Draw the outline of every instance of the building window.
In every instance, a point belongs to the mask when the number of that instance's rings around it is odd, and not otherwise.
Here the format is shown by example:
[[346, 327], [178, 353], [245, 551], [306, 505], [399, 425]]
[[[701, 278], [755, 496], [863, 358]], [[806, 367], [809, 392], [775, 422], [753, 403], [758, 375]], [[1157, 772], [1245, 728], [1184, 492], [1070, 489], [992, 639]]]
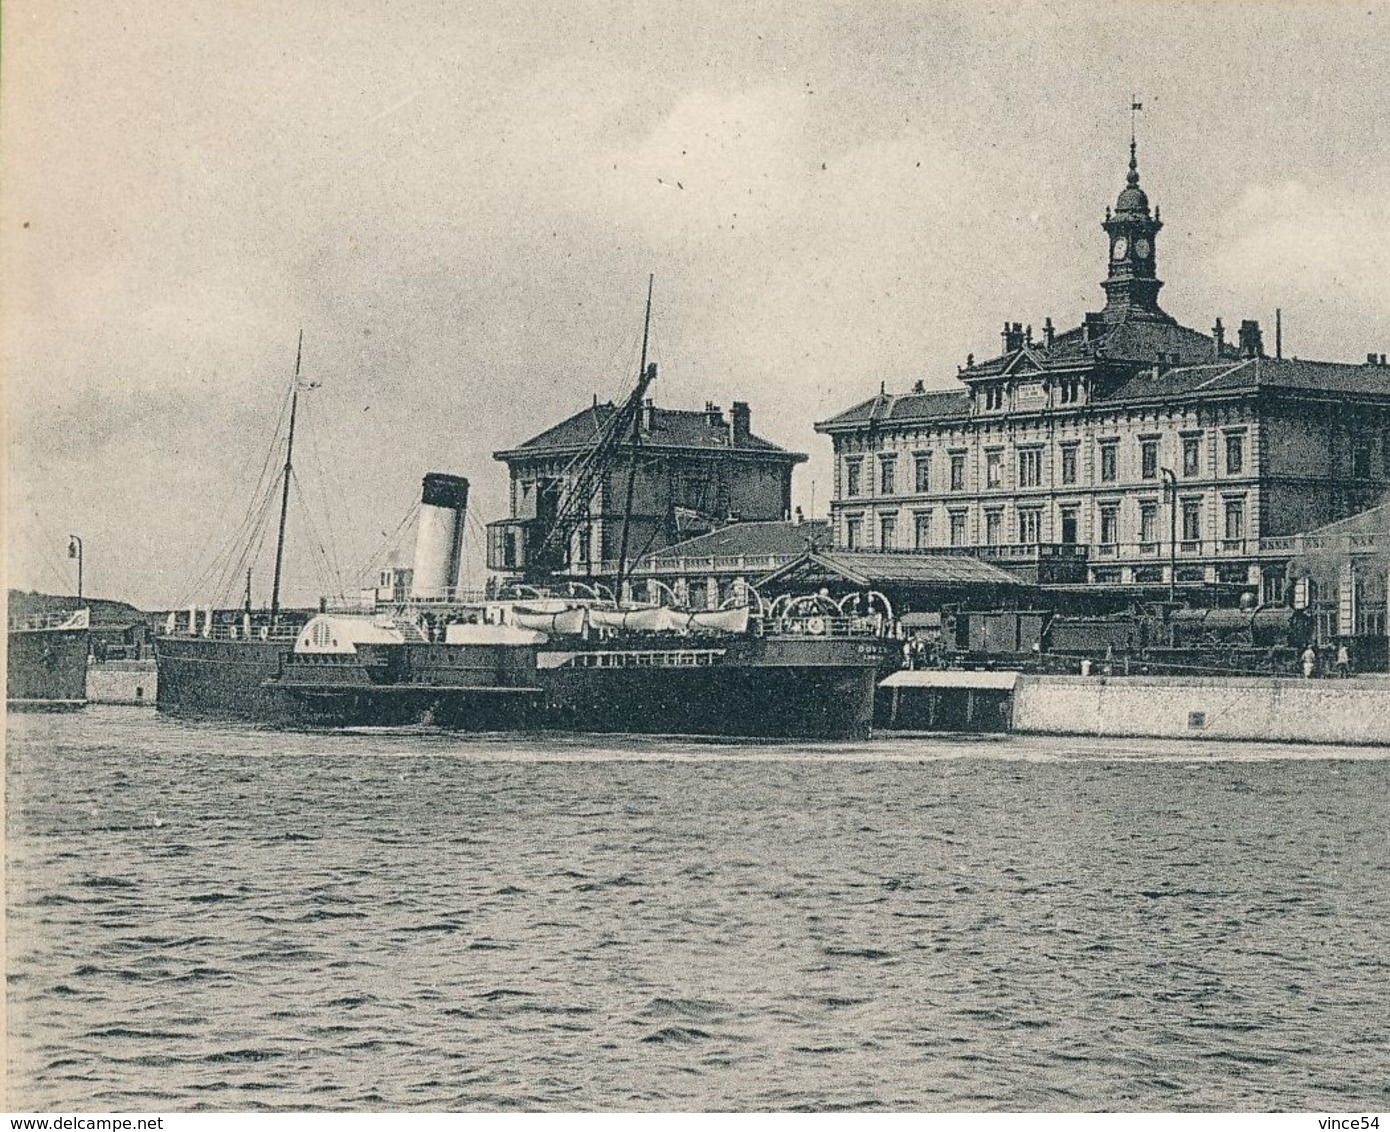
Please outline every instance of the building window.
[[1197, 477], [1200, 473], [1200, 436], [1183, 436], [1182, 441], [1183, 469], [1182, 473], [1185, 478]]
[[887, 550], [895, 549], [896, 539], [897, 519], [895, 515], [886, 515], [880, 515], [880, 536], [879, 541], [880, 549]]
[[1244, 465], [1244, 435], [1238, 434], [1227, 434], [1225, 438], [1225, 453], [1226, 471], [1228, 475], [1238, 475], [1242, 473]]
[[1118, 543], [1118, 519], [1119, 509], [1117, 504], [1101, 505], [1100, 512], [1100, 544], [1112, 546]]
[[1018, 543], [1025, 545], [1037, 545], [1041, 540], [1041, 508], [1019, 508], [1018, 513]]
[[1042, 477], [1042, 451], [1038, 447], [1019, 450], [1019, 488], [1030, 488], [1040, 486]]
[[847, 517], [845, 524], [845, 546], [847, 550], [858, 550], [862, 544], [862, 517]]
[[1183, 501], [1182, 506], [1182, 538], [1184, 542], [1199, 542], [1201, 538], [1201, 505], [1199, 501]]
[[922, 453], [915, 456], [915, 491], [919, 494], [927, 494], [931, 491], [930, 476], [931, 461], [929, 453]]
[[950, 454], [950, 490], [954, 492], [965, 491], [966, 454], [961, 452]]
[[896, 467], [896, 456], [885, 456], [880, 458], [880, 495], [891, 495], [895, 493]]
[[1075, 506], [1067, 506], [1060, 509], [1060, 528], [1061, 542], [1065, 545], [1077, 545], [1079, 535], [1079, 509]]
[[1231, 499], [1225, 501], [1225, 540], [1242, 540], [1245, 536], [1245, 501], [1241, 499]]
[[994, 411], [1001, 410], [1004, 406], [1004, 388], [1002, 384], [993, 384], [984, 387], [984, 402], [986, 411]]
[[1001, 545], [1003, 538], [1003, 509], [988, 509], [985, 514], [985, 544], [991, 546]]
[[1140, 543], [1152, 546], [1158, 542], [1158, 505], [1153, 502], [1140, 502]]
[[914, 519], [914, 537], [916, 549], [925, 549], [931, 546], [931, 527], [932, 513], [928, 511], [915, 512]]
[[1061, 404], [1072, 404], [1080, 401], [1080, 379], [1071, 379], [1064, 379], [1059, 383], [1060, 399]]
[[1352, 477], [1357, 478], [1369, 478], [1371, 474], [1371, 457], [1372, 447], [1369, 437], [1356, 435], [1353, 439], [1352, 452]]
[[1118, 441], [1102, 441], [1100, 447], [1100, 478], [1102, 482], [1115, 482], [1117, 478], [1117, 463]]
[[963, 511], [951, 511], [949, 518], [949, 524], [950, 546], [957, 547], [966, 545], [966, 535], [967, 513]]
[[846, 459], [845, 469], [846, 473], [846, 482], [845, 493], [847, 497], [856, 497], [860, 495], [862, 490], [861, 477], [862, 462], [859, 458]]
[[1066, 443], [1061, 446], [1061, 480], [1064, 485], [1071, 485], [1077, 483], [1077, 465], [1078, 443]]
[[1145, 439], [1141, 442], [1141, 478], [1149, 480], [1158, 478], [1159, 443], [1158, 439]]
[[986, 489], [992, 489], [999, 488], [1002, 483], [1002, 460], [1003, 454], [1001, 450], [986, 451]]

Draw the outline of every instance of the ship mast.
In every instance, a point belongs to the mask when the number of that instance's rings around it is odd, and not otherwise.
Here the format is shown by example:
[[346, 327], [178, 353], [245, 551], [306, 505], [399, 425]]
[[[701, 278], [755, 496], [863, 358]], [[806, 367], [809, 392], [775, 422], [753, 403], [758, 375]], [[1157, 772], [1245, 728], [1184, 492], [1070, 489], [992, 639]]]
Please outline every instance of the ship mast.
[[280, 591], [290, 485], [294, 436], [297, 411], [303, 333], [301, 328], [298, 341], [285, 465], [282, 472], [283, 484], [272, 592], [271, 607], [272, 625], [277, 620], [280, 606]]
[[[630, 525], [637, 467], [637, 449], [640, 444], [641, 432], [641, 415], [640, 411], [633, 417], [631, 439], [632, 449], [629, 455], [629, 465], [617, 571], [615, 576], [614, 599], [619, 604], [622, 600], [622, 586], [626, 572]], [[639, 371], [639, 385], [647, 373], [647, 361], [654, 274], [650, 274]]]

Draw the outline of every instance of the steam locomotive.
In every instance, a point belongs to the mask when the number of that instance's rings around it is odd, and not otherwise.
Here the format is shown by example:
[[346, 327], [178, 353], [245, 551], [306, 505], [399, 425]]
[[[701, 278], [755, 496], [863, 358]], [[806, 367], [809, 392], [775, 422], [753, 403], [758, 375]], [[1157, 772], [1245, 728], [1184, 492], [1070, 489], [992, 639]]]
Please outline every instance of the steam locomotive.
[[1075, 672], [1106, 663], [1112, 673], [1193, 674], [1216, 672], [1231, 674], [1293, 673], [1305, 648], [1314, 640], [1313, 619], [1304, 611], [1281, 606], [1257, 606], [1235, 609], [1191, 609], [1160, 606], [1138, 608], [1108, 616], [1083, 616], [1039, 610], [943, 610], [941, 652], [950, 663], [972, 665], [988, 664], [1052, 672]]

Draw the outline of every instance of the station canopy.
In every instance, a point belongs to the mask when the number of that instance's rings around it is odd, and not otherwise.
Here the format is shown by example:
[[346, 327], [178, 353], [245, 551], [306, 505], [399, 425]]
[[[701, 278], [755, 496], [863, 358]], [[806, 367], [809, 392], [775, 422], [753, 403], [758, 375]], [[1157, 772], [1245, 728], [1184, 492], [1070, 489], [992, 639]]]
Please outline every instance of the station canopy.
[[972, 556], [959, 554], [823, 550], [811, 550], [761, 580], [758, 587], [803, 590], [828, 589], [839, 592], [848, 588], [909, 592], [916, 596], [936, 595], [956, 601], [1036, 589], [1008, 572]]

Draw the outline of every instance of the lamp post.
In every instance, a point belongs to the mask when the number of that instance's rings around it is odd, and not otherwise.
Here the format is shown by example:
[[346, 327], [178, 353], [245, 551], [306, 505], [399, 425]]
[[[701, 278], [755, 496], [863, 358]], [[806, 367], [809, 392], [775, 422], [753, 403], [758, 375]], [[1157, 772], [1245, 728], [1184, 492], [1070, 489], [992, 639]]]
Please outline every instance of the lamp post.
[[1170, 561], [1169, 582], [1169, 604], [1175, 604], [1177, 526], [1177, 474], [1171, 469], [1164, 467], [1160, 469], [1164, 482], [1169, 504], [1170, 524], [1169, 557]]
[[77, 595], [80, 602], [83, 595], [83, 548], [82, 539], [74, 534], [70, 534], [70, 541], [68, 549], [68, 555], [70, 559], [76, 559], [78, 576]]

